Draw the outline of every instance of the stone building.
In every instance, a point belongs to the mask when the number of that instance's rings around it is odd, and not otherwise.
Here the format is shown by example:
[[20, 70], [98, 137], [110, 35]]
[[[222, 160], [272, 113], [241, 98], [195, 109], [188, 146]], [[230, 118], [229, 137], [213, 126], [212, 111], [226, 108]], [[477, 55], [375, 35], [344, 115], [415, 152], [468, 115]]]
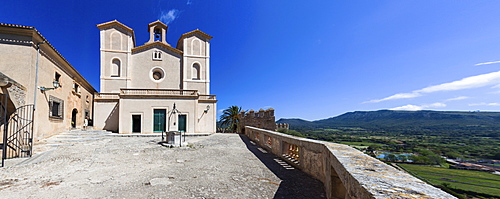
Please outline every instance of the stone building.
[[[34, 141], [74, 128], [82, 128], [85, 116], [92, 118], [93, 112], [92, 106], [95, 90], [55, 48], [34, 27], [0, 23], [0, 111], [0, 118], [5, 118], [5, 121], [0, 121], [0, 125], [3, 133], [6, 122], [12, 122], [7, 126], [14, 128], [9, 130], [25, 133], [34, 132], [33, 137]], [[32, 125], [32, 129], [25, 127], [25, 125]], [[20, 123], [32, 120], [32, 123]]]
[[101, 93], [96, 94], [95, 105], [95, 127], [122, 133], [149, 133], [167, 131], [181, 131], [189, 133], [213, 133], [216, 129], [216, 95], [210, 95], [210, 41], [212, 37], [199, 30], [195, 30], [181, 35], [174, 49], [167, 41], [167, 32], [168, 26], [158, 20], [147, 25], [150, 37], [145, 44], [137, 46], [133, 29], [115, 20], [97, 25], [100, 31], [100, 69]]

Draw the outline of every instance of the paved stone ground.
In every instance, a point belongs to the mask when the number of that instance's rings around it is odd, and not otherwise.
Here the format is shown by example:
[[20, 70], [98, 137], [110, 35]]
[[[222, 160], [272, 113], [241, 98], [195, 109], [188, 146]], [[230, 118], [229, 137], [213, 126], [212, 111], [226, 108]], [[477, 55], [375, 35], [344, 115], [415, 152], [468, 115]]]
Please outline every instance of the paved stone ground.
[[98, 131], [79, 132], [75, 131], [53, 136], [35, 147], [35, 154], [32, 158], [24, 160], [8, 160], [7, 165], [12, 165], [0, 169], [0, 198], [325, 198], [323, 184], [285, 163], [275, 156], [254, 145], [246, 137], [235, 134], [217, 134], [206, 136], [188, 138], [189, 147], [175, 148], [167, 148], [158, 144], [160, 137], [118, 137], [106, 132]]

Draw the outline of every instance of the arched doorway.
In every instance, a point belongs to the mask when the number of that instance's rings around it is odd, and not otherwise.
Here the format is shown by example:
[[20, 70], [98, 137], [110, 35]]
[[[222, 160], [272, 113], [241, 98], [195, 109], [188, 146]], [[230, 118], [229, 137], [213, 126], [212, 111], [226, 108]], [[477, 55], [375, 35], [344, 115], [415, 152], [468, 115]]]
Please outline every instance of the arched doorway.
[[78, 111], [77, 109], [73, 109], [72, 111], [71, 126], [72, 128], [76, 128], [76, 124], [77, 118], [76, 120]]

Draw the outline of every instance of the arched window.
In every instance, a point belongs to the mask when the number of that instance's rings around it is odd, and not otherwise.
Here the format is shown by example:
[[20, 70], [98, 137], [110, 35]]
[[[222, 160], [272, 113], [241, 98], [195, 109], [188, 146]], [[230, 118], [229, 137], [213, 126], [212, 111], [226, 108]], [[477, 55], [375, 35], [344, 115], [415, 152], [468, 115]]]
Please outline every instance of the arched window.
[[110, 34], [112, 35], [110, 37], [111, 39], [110, 46], [111, 44], [110, 48], [114, 50], [122, 50], [121, 46], [122, 40], [120, 33], [119, 33], [116, 31]]
[[113, 59], [111, 66], [111, 76], [114, 77], [120, 77], [120, 75], [121, 63], [119, 59]]
[[161, 29], [157, 28], [155, 28], [154, 31], [154, 41], [161, 41], [162, 37], [161, 39], [162, 33]]
[[199, 80], [201, 76], [200, 75], [200, 65], [198, 63], [194, 63], [192, 69], [192, 79], [195, 80]]
[[192, 40], [192, 45], [191, 54], [194, 55], [202, 55], [201, 52], [201, 41], [198, 39], [196, 38]]

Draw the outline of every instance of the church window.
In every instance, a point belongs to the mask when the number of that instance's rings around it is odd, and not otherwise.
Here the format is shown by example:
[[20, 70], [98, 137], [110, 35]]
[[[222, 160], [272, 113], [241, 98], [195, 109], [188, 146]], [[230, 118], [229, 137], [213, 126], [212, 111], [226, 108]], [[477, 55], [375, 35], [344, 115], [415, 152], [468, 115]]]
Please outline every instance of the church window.
[[193, 64], [192, 71], [192, 79], [195, 80], [199, 80], [200, 78], [200, 65], [198, 63], [194, 63], [196, 64]]
[[154, 51], [153, 54], [153, 60], [162, 60], [161, 53], [161, 51]]
[[150, 76], [153, 81], [158, 83], [164, 80], [165, 78], [165, 73], [163, 69], [159, 67], [157, 67], [153, 68], [150, 72]]
[[121, 63], [119, 59], [113, 59], [111, 69], [111, 76], [114, 77], [120, 77], [120, 73]]

